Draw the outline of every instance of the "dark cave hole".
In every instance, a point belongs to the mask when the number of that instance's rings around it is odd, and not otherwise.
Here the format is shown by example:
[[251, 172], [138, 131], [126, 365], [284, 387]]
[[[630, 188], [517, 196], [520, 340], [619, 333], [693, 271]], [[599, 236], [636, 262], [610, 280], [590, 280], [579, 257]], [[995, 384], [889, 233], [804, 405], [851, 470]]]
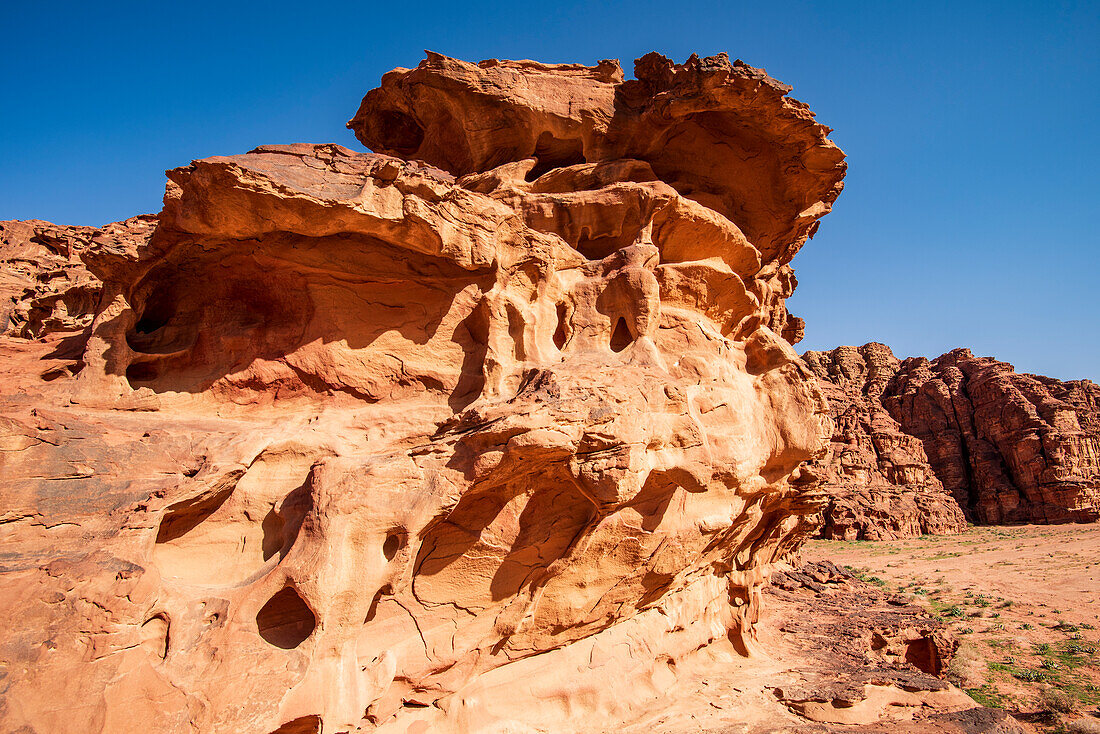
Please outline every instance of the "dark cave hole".
[[320, 716], [316, 715], [309, 715], [297, 718], [283, 724], [270, 734], [320, 734], [322, 730], [322, 720]]
[[393, 532], [387, 535], [383, 548], [383, 554], [387, 560], [392, 560], [403, 546], [404, 542], [402, 534], [397, 532]]
[[585, 163], [586, 159], [583, 152], [583, 142], [579, 139], [558, 139], [548, 132], [543, 132], [537, 140], [533, 156], [537, 159], [537, 164], [525, 175], [525, 180], [529, 182], [533, 181], [549, 171], [559, 168]]
[[297, 647], [311, 635], [316, 626], [316, 617], [293, 587], [285, 587], [271, 598], [258, 613], [256, 619], [259, 635], [270, 644], [283, 649], [292, 649]]
[[568, 339], [568, 328], [567, 324], [568, 310], [565, 304], [559, 303], [557, 306], [557, 326], [553, 336], [554, 345], [559, 349], [559, 351], [563, 349]]
[[128, 366], [126, 370], [126, 378], [132, 388], [136, 383], [153, 382], [158, 376], [158, 369], [156, 364], [151, 362], [137, 362]]
[[619, 317], [612, 333], [610, 345], [611, 349], [615, 352], [620, 352], [627, 348], [633, 341], [633, 337], [623, 317]]
[[411, 154], [416, 152], [423, 142], [425, 135], [423, 128], [410, 116], [398, 111], [386, 111], [379, 114], [378, 119], [380, 137], [385, 146], [404, 154]]
[[208, 518], [218, 509], [222, 506], [232, 493], [232, 486], [224, 489], [175, 504], [168, 508], [162, 519], [155, 543], [166, 543], [181, 537], [196, 527]]
[[149, 297], [142, 308], [141, 315], [134, 327], [134, 331], [138, 334], [150, 334], [164, 327], [172, 318], [175, 314], [177, 309], [177, 300], [174, 288], [169, 287], [156, 289]]

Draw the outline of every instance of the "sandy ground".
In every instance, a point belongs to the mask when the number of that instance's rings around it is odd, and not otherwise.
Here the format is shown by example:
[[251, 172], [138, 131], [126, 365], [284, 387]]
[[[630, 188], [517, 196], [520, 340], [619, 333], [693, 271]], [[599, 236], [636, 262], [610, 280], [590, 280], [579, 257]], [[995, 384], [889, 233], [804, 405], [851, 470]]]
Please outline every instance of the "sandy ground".
[[1071, 731], [1079, 717], [1100, 714], [1100, 525], [977, 527], [959, 536], [928, 536], [904, 541], [811, 541], [804, 550], [806, 560], [826, 559], [859, 570], [861, 577], [922, 603], [947, 622], [962, 644], [950, 669], [951, 678], [982, 704], [1005, 708], [1035, 731]]

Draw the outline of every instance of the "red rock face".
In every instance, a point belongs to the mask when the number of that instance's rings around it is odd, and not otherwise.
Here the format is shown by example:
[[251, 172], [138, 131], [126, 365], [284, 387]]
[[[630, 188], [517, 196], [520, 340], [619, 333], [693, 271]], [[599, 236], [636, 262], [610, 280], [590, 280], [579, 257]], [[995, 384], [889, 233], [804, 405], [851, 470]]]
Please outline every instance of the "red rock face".
[[[359, 154], [335, 145], [262, 146], [248, 154], [204, 159], [170, 172], [162, 213], [75, 234], [98, 296], [91, 322], [82, 308], [45, 318], [44, 342], [4, 336], [0, 372], [11, 388], [0, 397], [5, 552], [0, 580], [5, 697], [0, 729], [63, 732], [509, 731], [612, 728], [622, 713], [672, 688], [677, 662], [712, 642], [746, 654], [753, 649], [763, 583], [811, 531], [815, 499], [799, 466], [821, 455], [830, 424], [817, 383], [790, 346], [800, 327], [783, 306], [795, 283], [788, 263], [839, 193], [844, 158], [809, 111], [759, 70], [718, 57], [676, 65], [653, 54], [639, 61], [632, 82], [611, 61], [592, 67], [511, 62], [466, 63], [431, 55], [417, 70], [390, 72], [351, 123], [363, 141], [388, 154]], [[68, 354], [54, 348], [65, 332], [79, 337]]]
[[921, 439], [936, 473], [967, 513], [978, 523], [1056, 522], [1090, 522], [1100, 519], [1100, 387], [1088, 380], [1063, 382], [1052, 378], [1016, 373], [1011, 365], [988, 358], [975, 357], [966, 349], [957, 349], [931, 361], [916, 357], [903, 361], [882, 402], [907, 432]]
[[1090, 522], [1100, 518], [1100, 387], [1087, 380], [1064, 382], [1046, 377], [1014, 373], [1013, 366], [958, 349], [934, 359], [910, 358], [899, 362], [885, 345], [873, 343], [858, 347], [840, 347], [829, 352], [807, 352], [803, 358], [820, 380], [836, 425], [829, 460], [813, 468], [829, 498], [821, 534], [836, 538], [883, 538], [958, 532], [965, 528], [964, 516], [980, 524]]
[[100, 283], [85, 268], [79, 256], [87, 247], [95, 228], [58, 226], [39, 220], [0, 222], [0, 332], [26, 338], [34, 338], [57, 332], [79, 332], [90, 324], [99, 299]]
[[954, 534], [967, 529], [964, 514], [933, 471], [920, 440], [906, 432], [882, 405], [883, 395], [900, 364], [887, 346], [875, 342], [859, 347], [839, 347], [829, 352], [807, 352], [802, 356], [812, 371], [820, 378], [834, 421], [830, 458], [818, 468], [821, 489], [829, 496], [819, 533], [826, 538], [851, 540], [860, 539], [877, 540], [912, 537], [924, 534]]

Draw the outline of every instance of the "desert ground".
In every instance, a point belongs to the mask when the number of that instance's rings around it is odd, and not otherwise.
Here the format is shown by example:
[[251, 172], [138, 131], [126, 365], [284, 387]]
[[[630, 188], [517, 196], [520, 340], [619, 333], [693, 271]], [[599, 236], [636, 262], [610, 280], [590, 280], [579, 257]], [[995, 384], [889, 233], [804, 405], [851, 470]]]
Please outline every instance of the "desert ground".
[[827, 559], [850, 568], [863, 578], [922, 605], [943, 619], [961, 642], [948, 676], [980, 703], [1006, 709], [1032, 731], [1100, 731], [1096, 718], [1100, 701], [1100, 525], [970, 527], [964, 534], [879, 542], [814, 540], [807, 544], [804, 554], [809, 561]]

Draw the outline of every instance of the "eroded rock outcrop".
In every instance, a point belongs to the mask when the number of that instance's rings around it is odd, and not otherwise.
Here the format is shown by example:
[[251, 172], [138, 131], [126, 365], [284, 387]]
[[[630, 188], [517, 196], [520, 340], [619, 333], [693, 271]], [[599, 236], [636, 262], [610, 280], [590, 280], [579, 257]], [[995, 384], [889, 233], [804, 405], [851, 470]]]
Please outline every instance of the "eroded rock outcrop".
[[79, 256], [87, 247], [95, 228], [54, 225], [40, 220], [0, 222], [0, 332], [27, 338], [37, 338], [56, 332], [79, 332], [90, 324], [99, 299], [100, 283], [85, 268]]
[[820, 381], [834, 420], [830, 457], [818, 468], [822, 488], [829, 496], [820, 533], [825, 538], [879, 540], [961, 532], [966, 529], [966, 519], [954, 498], [947, 492], [930, 465], [920, 439], [906, 433], [882, 404], [883, 394], [901, 364], [887, 346], [873, 342], [861, 347], [842, 346], [828, 352], [806, 352], [802, 357]]
[[912, 357], [902, 362], [883, 402], [907, 432], [921, 439], [939, 479], [975, 521], [987, 524], [1026, 522], [1090, 522], [1100, 519], [1100, 386], [1087, 380], [1065, 382], [1047, 377], [1016, 373], [1011, 365], [988, 357], [975, 357], [967, 349], [956, 349], [933, 360]]
[[[470, 64], [432, 55], [416, 70], [389, 73], [351, 122], [362, 140], [386, 154], [362, 154], [334, 145], [264, 146], [244, 155], [209, 158], [170, 172], [162, 213], [82, 233], [81, 260], [101, 285], [95, 313], [63, 378], [44, 382], [27, 365], [58, 366], [51, 333], [32, 343], [5, 336], [3, 373], [15, 387], [3, 401], [4, 540], [5, 694], [0, 726], [8, 730], [205, 732], [602, 730], [674, 686], [677, 664], [709, 645], [750, 653], [767, 576], [810, 532], [818, 500], [799, 466], [821, 455], [831, 423], [816, 381], [790, 346], [800, 327], [783, 306], [795, 283], [789, 264], [840, 190], [844, 158], [809, 111], [761, 71], [718, 57], [676, 65], [654, 54], [640, 59], [630, 82], [612, 61], [589, 67], [512, 62]], [[57, 701], [81, 701], [79, 719]]]

